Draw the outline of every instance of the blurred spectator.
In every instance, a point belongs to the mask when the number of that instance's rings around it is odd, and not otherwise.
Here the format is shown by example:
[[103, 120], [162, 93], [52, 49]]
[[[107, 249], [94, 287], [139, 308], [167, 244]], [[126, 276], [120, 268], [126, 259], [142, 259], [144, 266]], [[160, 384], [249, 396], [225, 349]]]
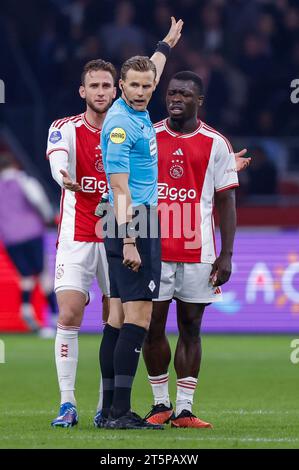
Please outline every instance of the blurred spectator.
[[275, 165], [269, 158], [265, 151], [262, 147], [256, 147], [251, 149], [251, 154], [253, 157], [250, 165], [246, 172], [248, 177], [247, 190], [249, 195], [274, 195], [277, 193], [278, 185], [278, 178], [277, 169]]
[[0, 153], [0, 193], [6, 197], [0, 198], [0, 239], [20, 275], [21, 305], [21, 316], [31, 331], [40, 331], [40, 326], [35, 317], [34, 309], [31, 302], [31, 295], [38, 281], [47, 298], [51, 313], [56, 316], [57, 312], [57, 306], [51, 278], [48, 274], [44, 264], [44, 252], [43, 237], [46, 223], [50, 223], [53, 219], [53, 212], [49, 201], [40, 183], [34, 178], [21, 171], [10, 153]]
[[144, 54], [146, 49], [146, 33], [134, 23], [135, 13], [135, 8], [132, 1], [123, 0], [116, 5], [114, 21], [103, 26], [100, 30], [100, 38], [104, 43], [107, 56], [111, 61], [122, 62], [131, 56]]

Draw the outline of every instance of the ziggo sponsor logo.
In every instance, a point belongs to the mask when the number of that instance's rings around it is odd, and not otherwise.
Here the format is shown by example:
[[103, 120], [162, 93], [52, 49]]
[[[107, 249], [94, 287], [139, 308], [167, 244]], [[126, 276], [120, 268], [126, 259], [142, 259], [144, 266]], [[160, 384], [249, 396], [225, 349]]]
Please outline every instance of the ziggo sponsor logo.
[[90, 193], [94, 193], [98, 191], [101, 193], [106, 193], [107, 191], [107, 185], [106, 181], [102, 180], [98, 181], [95, 177], [84, 176], [81, 180], [81, 185], [83, 193], [84, 192]]
[[190, 189], [182, 188], [179, 189], [175, 187], [171, 187], [166, 183], [158, 183], [158, 198], [162, 200], [168, 198], [172, 201], [177, 201], [183, 202], [187, 200], [188, 199], [194, 200], [196, 198], [197, 194], [195, 189], [191, 188]]
[[[187, 199], [192, 200], [196, 199], [197, 194], [195, 189], [191, 188], [190, 189], [182, 188], [171, 187], [166, 183], [158, 183], [158, 200], [164, 200], [168, 198], [172, 201], [178, 201], [183, 202], [187, 200]], [[107, 192], [107, 185], [106, 181], [102, 180], [98, 181], [95, 177], [84, 176], [81, 180], [81, 186], [83, 192], [94, 193], [98, 191], [101, 193]]]

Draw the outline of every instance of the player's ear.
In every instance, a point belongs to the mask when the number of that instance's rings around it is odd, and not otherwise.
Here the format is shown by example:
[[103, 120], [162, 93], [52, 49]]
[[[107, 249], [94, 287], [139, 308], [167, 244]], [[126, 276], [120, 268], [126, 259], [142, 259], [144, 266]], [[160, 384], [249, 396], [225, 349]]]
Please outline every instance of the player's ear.
[[123, 80], [121, 79], [119, 79], [119, 87], [122, 92], [123, 90]]
[[204, 96], [202, 95], [201, 94], [198, 98], [198, 103], [200, 107], [203, 105], [204, 100]]
[[85, 88], [82, 84], [79, 88], [79, 94], [82, 99], [85, 99], [86, 98], [85, 89]]

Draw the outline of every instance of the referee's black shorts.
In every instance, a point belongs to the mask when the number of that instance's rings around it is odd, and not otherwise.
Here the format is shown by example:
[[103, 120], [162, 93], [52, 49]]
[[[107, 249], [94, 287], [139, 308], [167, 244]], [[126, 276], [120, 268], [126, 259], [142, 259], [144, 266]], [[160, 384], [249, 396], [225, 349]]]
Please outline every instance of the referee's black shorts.
[[123, 303], [131, 301], [144, 300], [150, 301], [155, 298], [158, 298], [159, 293], [161, 270], [161, 257], [160, 230], [156, 207], [144, 207], [140, 218], [140, 207], [134, 208], [133, 221], [136, 216], [139, 222], [136, 226], [137, 232], [139, 229], [140, 235], [136, 237], [136, 246], [141, 259], [141, 265], [138, 272], [134, 272], [123, 264], [123, 234], [119, 232], [113, 209], [109, 211], [107, 222], [113, 229], [111, 234], [107, 229], [104, 240], [109, 268], [110, 294], [110, 298], [120, 298]]

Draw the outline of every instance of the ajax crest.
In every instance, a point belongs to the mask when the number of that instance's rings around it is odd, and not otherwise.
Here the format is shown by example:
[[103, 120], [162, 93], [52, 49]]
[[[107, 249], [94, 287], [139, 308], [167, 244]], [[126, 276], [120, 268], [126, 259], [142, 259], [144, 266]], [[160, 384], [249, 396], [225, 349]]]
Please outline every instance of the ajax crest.
[[172, 160], [173, 165], [171, 166], [170, 171], [170, 176], [175, 179], [178, 179], [182, 177], [184, 173], [184, 168], [180, 165], [183, 164], [183, 161], [179, 160]]

